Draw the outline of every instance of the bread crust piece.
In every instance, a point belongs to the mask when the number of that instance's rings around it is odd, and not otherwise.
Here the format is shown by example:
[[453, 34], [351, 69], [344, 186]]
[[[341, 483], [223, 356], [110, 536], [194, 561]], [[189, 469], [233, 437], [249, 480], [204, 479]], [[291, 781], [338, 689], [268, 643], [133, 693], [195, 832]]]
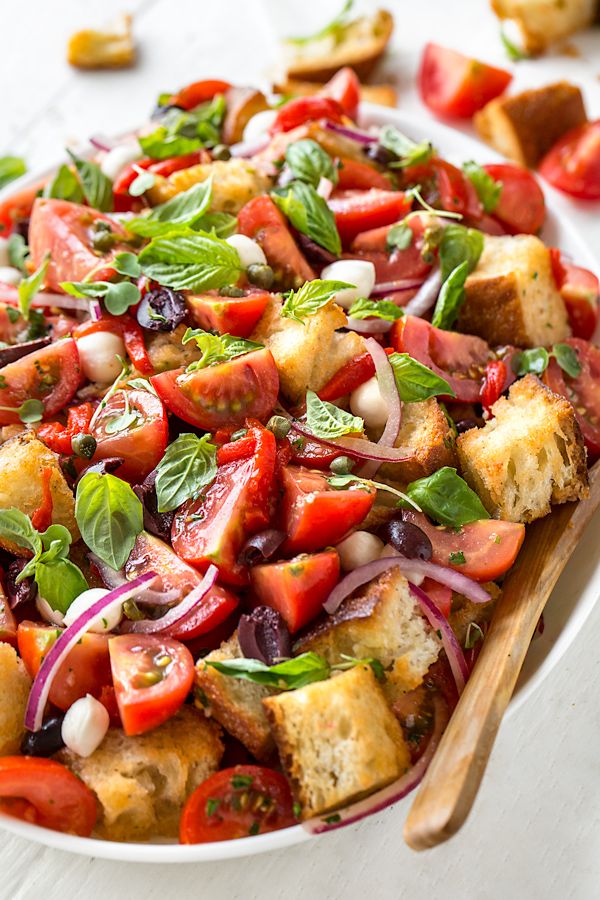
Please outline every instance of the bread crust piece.
[[513, 384], [507, 397], [501, 397], [492, 408], [493, 417], [482, 429], [471, 429], [458, 437], [457, 448], [464, 478], [479, 495], [489, 513], [496, 518], [526, 523], [546, 515], [551, 511], [551, 505], [584, 498], [588, 493], [588, 478], [585, 446], [572, 404], [552, 392], [533, 375], [528, 375]]
[[551, 43], [568, 36], [586, 27], [592, 23], [598, 11], [598, 0], [568, 0], [568, 2], [557, 2], [557, 0], [491, 0], [492, 9], [500, 19], [507, 19], [516, 21], [523, 38], [524, 49], [531, 55], [543, 53]]
[[539, 87], [527, 90], [518, 94], [496, 98], [475, 114], [474, 123], [481, 138], [501, 153], [523, 166], [535, 167], [563, 134], [588, 121], [580, 88], [565, 81]]
[[5, 642], [0, 642], [0, 756], [11, 755], [19, 752], [22, 740], [25, 732], [24, 723], [24, 718], [31, 685], [31, 680], [22, 661], [18, 656], [14, 648]]
[[406, 461], [395, 463], [384, 463], [378, 472], [383, 478], [402, 483], [408, 483], [419, 478], [427, 476], [444, 466], [455, 466], [457, 462], [454, 431], [447, 419], [442, 408], [435, 398], [430, 398], [424, 402], [403, 403], [401, 425], [395, 446], [406, 448], [411, 455]]
[[303, 819], [327, 813], [382, 788], [402, 775], [410, 765], [410, 755], [399, 726], [370, 667], [366, 665], [354, 667], [327, 680], [265, 699], [263, 703], [277, 744], [282, 765], [289, 779]]
[[549, 250], [540, 239], [532, 235], [500, 236], [486, 235], [483, 252], [475, 271], [468, 277], [465, 288], [465, 300], [461, 309], [457, 328], [465, 333], [478, 335], [494, 346], [513, 344], [520, 347], [550, 346], [571, 336], [565, 304], [556, 286], [552, 272]]
[[226, 161], [215, 161], [208, 163], [201, 163], [175, 172], [167, 177], [156, 175], [154, 186], [146, 193], [153, 206], [163, 203], [197, 184], [205, 181], [212, 176], [213, 180], [211, 211], [227, 212], [235, 215], [249, 200], [268, 191], [272, 183], [271, 177], [267, 175], [263, 167], [250, 160], [240, 159], [233, 159]]

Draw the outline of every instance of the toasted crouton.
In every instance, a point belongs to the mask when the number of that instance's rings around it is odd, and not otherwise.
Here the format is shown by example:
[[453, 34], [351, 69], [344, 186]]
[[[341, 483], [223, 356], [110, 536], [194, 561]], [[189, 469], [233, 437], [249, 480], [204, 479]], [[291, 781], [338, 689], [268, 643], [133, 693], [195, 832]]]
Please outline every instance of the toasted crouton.
[[225, 98], [227, 109], [222, 128], [222, 139], [224, 143], [229, 145], [242, 141], [245, 126], [253, 116], [269, 108], [266, 98], [262, 92], [250, 87], [233, 86], [226, 91]]
[[102, 30], [90, 29], [79, 31], [72, 35], [69, 41], [67, 51], [67, 61], [74, 67], [86, 69], [122, 68], [134, 65], [136, 53], [131, 27], [132, 16], [125, 14], [120, 14], [116, 19]]
[[194, 341], [190, 341], [183, 345], [182, 340], [186, 330], [186, 324], [181, 324], [171, 332], [147, 332], [146, 344], [148, 355], [154, 369], [157, 373], [189, 365], [200, 358], [201, 352]]
[[380, 470], [380, 475], [391, 480], [406, 483], [431, 474], [442, 466], [456, 466], [456, 455], [453, 428], [449, 423], [440, 405], [434, 397], [422, 402], [403, 404], [401, 426], [396, 443], [396, 447], [405, 447], [412, 457], [400, 463], [385, 463]]
[[482, 139], [505, 156], [524, 166], [535, 167], [547, 152], [563, 134], [587, 121], [583, 98], [579, 88], [565, 81], [527, 90], [516, 95], [502, 96], [491, 101], [474, 116], [474, 124]]
[[469, 430], [458, 437], [457, 447], [464, 478], [479, 495], [489, 513], [495, 517], [516, 522], [528, 523], [549, 513], [552, 505], [586, 497], [588, 492], [588, 478], [584, 443], [574, 410], [568, 401], [551, 392], [534, 375], [528, 375], [513, 384], [507, 397], [501, 397], [492, 408], [493, 417], [483, 428]]
[[271, 349], [279, 372], [281, 391], [291, 402], [298, 402], [303, 398], [307, 389], [319, 391], [327, 382], [346, 362], [364, 352], [364, 339], [354, 332], [336, 333], [336, 329], [343, 327], [347, 321], [344, 311], [333, 302], [322, 307], [313, 315], [307, 316], [304, 323], [280, 316], [281, 300], [275, 297], [267, 306], [251, 338]]
[[303, 819], [332, 811], [382, 787], [398, 778], [410, 766], [410, 756], [399, 724], [387, 704], [382, 691], [369, 666], [357, 666], [328, 680], [314, 683], [297, 690], [283, 693], [263, 701], [277, 744], [282, 765], [290, 781], [295, 798], [299, 802]]
[[157, 836], [176, 836], [183, 804], [194, 789], [217, 770], [223, 751], [218, 728], [193, 707], [184, 706], [176, 715], [156, 729], [134, 737], [126, 736], [121, 729], [110, 729], [99, 747], [91, 756], [84, 758], [64, 748], [56, 758], [71, 769], [97, 795], [99, 815], [96, 831], [99, 837], [114, 841], [145, 840]]
[[[397, 106], [397, 90], [392, 84], [360, 84], [360, 101], [391, 107]], [[273, 86], [274, 91], [287, 97], [308, 96], [319, 93], [324, 87], [324, 83], [289, 79]]]
[[0, 756], [11, 755], [19, 752], [24, 733], [24, 717], [31, 685], [31, 680], [22, 661], [18, 656], [14, 648], [7, 643], [0, 641]]
[[500, 236], [486, 236], [484, 249], [477, 268], [466, 280], [465, 301], [461, 309], [458, 324], [459, 330], [482, 337], [492, 345], [512, 344], [522, 347], [550, 346], [569, 337], [570, 331], [565, 305], [554, 282], [548, 249], [539, 238], [532, 235]]
[[542, 54], [550, 44], [589, 26], [593, 21], [598, 9], [598, 0], [568, 0], [564, 3], [559, 0], [491, 0], [491, 5], [498, 18], [516, 22], [522, 37], [524, 50], [531, 55]]
[[152, 205], [160, 204], [199, 183], [206, 181], [209, 177], [213, 176], [211, 211], [225, 212], [235, 214], [251, 199], [267, 191], [271, 185], [271, 178], [253, 162], [245, 159], [233, 159], [226, 161], [216, 161], [209, 163], [202, 163], [175, 172], [167, 177], [156, 176], [154, 185], [146, 194]]
[[226, 730], [240, 741], [259, 760], [268, 760], [275, 748], [271, 733], [261, 701], [273, 693], [269, 688], [222, 674], [215, 669], [205, 665], [205, 660], [216, 661], [235, 659], [243, 656], [239, 644], [236, 632], [228, 641], [224, 642], [218, 650], [213, 651], [196, 665], [196, 694], [199, 702]]
[[[50, 469], [49, 487], [52, 498], [52, 524], [63, 524], [70, 532], [74, 541], [78, 540], [80, 536], [74, 513], [75, 504], [73, 494], [66, 481], [59, 466], [57, 455], [51, 451], [38, 439], [31, 430], [17, 435], [0, 446], [0, 508], [15, 507], [30, 517], [43, 502], [44, 480], [44, 469]], [[27, 555], [27, 551], [5, 538], [0, 538], [0, 546], [17, 555]]]

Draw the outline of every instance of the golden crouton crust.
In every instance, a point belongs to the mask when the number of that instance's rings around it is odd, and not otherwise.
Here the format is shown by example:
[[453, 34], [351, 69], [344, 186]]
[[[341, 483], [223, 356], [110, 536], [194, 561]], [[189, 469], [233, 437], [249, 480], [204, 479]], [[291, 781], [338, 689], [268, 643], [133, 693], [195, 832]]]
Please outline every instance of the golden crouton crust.
[[146, 193], [152, 205], [162, 204], [176, 195], [213, 176], [212, 198], [210, 207], [211, 211], [225, 212], [236, 214], [249, 200], [268, 191], [271, 185], [271, 178], [253, 161], [242, 159], [233, 159], [226, 161], [215, 161], [208, 163], [201, 163], [173, 173], [169, 177], [156, 176], [154, 186]]
[[587, 121], [586, 113], [580, 89], [566, 80], [534, 89], [526, 90], [516, 95], [502, 96], [491, 101], [474, 115], [474, 124], [481, 138], [501, 153], [523, 166], [535, 167], [549, 150], [563, 134]]
[[491, 0], [492, 9], [500, 19], [508, 19], [517, 22], [523, 41], [524, 48], [528, 54], [533, 55], [541, 53], [552, 43], [590, 25], [598, 11], [598, 0], [569, 0], [565, 2], [554, 0]]
[[126, 736], [121, 729], [110, 729], [100, 746], [90, 757], [83, 758], [66, 749], [59, 752], [55, 757], [71, 769], [95, 794], [98, 800], [99, 816], [96, 831], [99, 837], [117, 841], [146, 840], [155, 836], [167, 837], [177, 835], [182, 806], [194, 789], [218, 769], [223, 750], [218, 728], [193, 707], [184, 706], [177, 714], [158, 728], [137, 736]]
[[112, 24], [103, 30], [86, 29], [73, 34], [69, 40], [67, 50], [67, 60], [71, 66], [85, 69], [123, 68], [130, 66], [135, 62], [136, 54], [131, 28], [132, 16], [122, 13]]
[[31, 685], [31, 679], [27, 672], [23, 663], [12, 646], [5, 642], [0, 642], [0, 756], [11, 755], [19, 752], [20, 747], [24, 734], [24, 716]]
[[444, 466], [455, 467], [457, 462], [454, 432], [436, 398], [429, 398], [427, 401], [403, 404], [401, 425], [395, 445], [406, 448], [411, 457], [405, 461], [396, 463], [386, 463], [380, 467], [380, 475], [385, 479], [405, 483], [427, 476]]
[[170, 332], [150, 332], [146, 340], [147, 352], [155, 372], [161, 372], [178, 368], [182, 366], [186, 366], [200, 358], [201, 353], [194, 341], [190, 341], [184, 345], [182, 341], [187, 326], [182, 324]]
[[[58, 456], [37, 439], [33, 431], [27, 431], [13, 437], [0, 446], [0, 508], [16, 507], [28, 516], [32, 515], [43, 501], [43, 489], [42, 470], [49, 467], [52, 472], [49, 483], [53, 503], [52, 516], [52, 523], [65, 525], [75, 542], [80, 536], [74, 513], [75, 504], [73, 494], [63, 475], [58, 462]], [[18, 556], [27, 556], [28, 552], [5, 538], [0, 538], [0, 546]]]
[[410, 764], [410, 755], [399, 724], [387, 704], [380, 686], [369, 666], [357, 666], [327, 680], [314, 683], [300, 689], [265, 699], [263, 703], [277, 744], [282, 765], [290, 781], [295, 798], [300, 805], [303, 819], [329, 812], [389, 784], [406, 771]]

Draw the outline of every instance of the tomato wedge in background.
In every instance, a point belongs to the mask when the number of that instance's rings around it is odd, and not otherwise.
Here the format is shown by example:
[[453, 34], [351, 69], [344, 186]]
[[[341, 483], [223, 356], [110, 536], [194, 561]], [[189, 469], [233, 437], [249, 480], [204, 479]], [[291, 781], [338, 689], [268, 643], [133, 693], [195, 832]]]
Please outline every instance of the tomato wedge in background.
[[600, 199], [600, 119], [580, 126], [564, 134], [544, 157], [539, 167], [540, 174], [554, 187], [577, 198], [591, 200]]
[[277, 610], [285, 620], [290, 632], [294, 633], [316, 617], [322, 610], [322, 605], [338, 581], [340, 568], [338, 553], [332, 549], [315, 554], [298, 556], [290, 560], [253, 566], [250, 575], [252, 588], [261, 603]]
[[[125, 462], [115, 471], [119, 477], [135, 483], [141, 482], [158, 464], [165, 452], [168, 440], [168, 422], [165, 408], [161, 400], [153, 394], [144, 390], [129, 390], [118, 392], [111, 397], [99, 414], [90, 432], [97, 442], [93, 462], [110, 457], [121, 457]], [[134, 417], [130, 422], [127, 411]]]
[[301, 125], [312, 120], [323, 119], [338, 123], [343, 121], [345, 111], [338, 101], [329, 96], [316, 96], [298, 97], [290, 100], [279, 108], [276, 118], [270, 128], [271, 135], [280, 132], [288, 132]]
[[[406, 509], [403, 513], [404, 519], [418, 526], [431, 540], [433, 549], [432, 562], [452, 568], [477, 581], [482, 582], [492, 581], [504, 574], [513, 564], [523, 543], [525, 532], [525, 526], [519, 523], [489, 519], [478, 520], [463, 526], [458, 530], [433, 525], [424, 514]], [[464, 562], [452, 562], [451, 554], [462, 554]]]
[[0, 235], [7, 238], [12, 232], [16, 224], [25, 221], [30, 217], [34, 203], [39, 193], [45, 187], [46, 179], [43, 180], [14, 193], [12, 193], [5, 199], [0, 202]]
[[338, 177], [337, 190], [367, 190], [373, 188], [384, 190], [390, 190], [392, 186], [390, 179], [387, 175], [377, 169], [372, 165], [347, 158], [342, 158], [338, 165]]
[[328, 97], [332, 98], [338, 102], [346, 114], [352, 119], [356, 119], [360, 98], [360, 82], [357, 75], [352, 68], [346, 66], [338, 71], [323, 87], [318, 93], [318, 96]]
[[223, 94], [231, 87], [231, 83], [221, 80], [214, 79], [210, 80], [202, 80], [189, 84], [170, 97], [169, 104], [174, 105], [186, 110], [190, 110], [202, 103], [212, 100], [216, 94]]
[[402, 191], [381, 190], [373, 188], [367, 191], [359, 190], [336, 190], [328, 201], [328, 205], [334, 214], [337, 228], [343, 244], [349, 244], [359, 233], [385, 225], [389, 225], [404, 217], [410, 210], [412, 202]]
[[229, 334], [245, 338], [249, 337], [262, 315], [272, 295], [266, 291], [258, 289], [249, 289], [242, 297], [233, 297], [221, 296], [218, 292], [187, 296], [186, 301], [193, 323], [202, 328], [221, 334]]
[[97, 803], [95, 795], [84, 783], [65, 766], [55, 760], [26, 756], [6, 756], [0, 758], [0, 812], [46, 828], [83, 837], [90, 837], [97, 817]]
[[525, 233], [536, 234], [543, 225], [545, 218], [545, 200], [542, 190], [533, 174], [524, 168], [513, 164], [490, 164], [482, 167], [493, 179], [502, 185], [499, 201], [492, 214], [512, 234]]
[[239, 232], [257, 241], [262, 248], [269, 264], [274, 271], [276, 285], [282, 288], [299, 287], [305, 282], [316, 277], [314, 272], [295, 242], [287, 226], [285, 218], [270, 197], [263, 195], [250, 200], [238, 213], [238, 228]]
[[280, 505], [281, 527], [288, 536], [281, 549], [284, 554], [306, 553], [322, 549], [337, 543], [353, 528], [361, 523], [370, 511], [376, 496], [376, 490], [372, 488], [365, 489], [362, 485], [344, 491], [331, 488], [324, 476], [301, 467], [290, 466], [282, 470], [284, 495]]
[[128, 634], [110, 638], [109, 649], [112, 674], [118, 707], [125, 734], [129, 736], [140, 734], [155, 728], [173, 716], [182, 705], [191, 689], [194, 678], [194, 661], [188, 649], [178, 641], [162, 635], [138, 634]]
[[434, 112], [444, 116], [469, 118], [491, 100], [503, 93], [512, 79], [512, 74], [506, 70], [494, 67], [453, 50], [433, 43], [428, 43], [423, 52], [418, 77], [418, 85], [421, 98], [427, 107]]
[[9, 407], [4, 410], [0, 409], [0, 425], [20, 424], [21, 420], [16, 410], [27, 400], [34, 399], [43, 402], [45, 418], [54, 415], [72, 399], [80, 384], [80, 370], [79, 357], [75, 341], [71, 337], [51, 344], [1, 368], [0, 373], [0, 407]]
[[181, 844], [193, 844], [235, 839], [275, 831], [295, 824], [291, 791], [285, 777], [273, 769], [250, 765], [239, 765], [234, 767], [221, 770], [208, 778], [189, 797], [181, 814], [179, 838]]
[[600, 349], [586, 341], [578, 338], [571, 338], [563, 341], [575, 351], [581, 367], [579, 375], [575, 378], [570, 377], [558, 364], [552, 357], [548, 366], [542, 377], [547, 386], [553, 391], [563, 396], [573, 404], [589, 455], [595, 458], [600, 455]]
[[562, 258], [560, 250], [556, 248], [550, 248], [550, 256], [554, 278], [566, 306], [570, 325], [574, 336], [587, 340], [591, 339], [595, 331], [598, 319], [598, 306], [600, 295], [600, 282], [597, 276], [589, 270], [571, 264]]

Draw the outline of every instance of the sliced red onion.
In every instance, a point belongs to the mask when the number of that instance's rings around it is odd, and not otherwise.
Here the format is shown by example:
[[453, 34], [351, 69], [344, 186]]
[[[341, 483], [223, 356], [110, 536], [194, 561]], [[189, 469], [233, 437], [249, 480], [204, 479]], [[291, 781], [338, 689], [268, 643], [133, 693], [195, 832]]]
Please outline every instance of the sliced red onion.
[[233, 157], [242, 158], [248, 158], [253, 156], [260, 152], [267, 147], [270, 142], [269, 136], [266, 136], [258, 140], [235, 143], [229, 147], [230, 152]]
[[44, 658], [31, 688], [25, 715], [25, 727], [31, 731], [37, 731], [41, 728], [44, 712], [52, 684], [60, 666], [70, 651], [93, 625], [102, 618], [104, 611], [117, 602], [123, 603], [137, 595], [142, 588], [152, 582], [156, 577], [156, 572], [152, 571], [144, 574], [110, 592], [98, 600], [84, 612], [67, 628], [61, 633]]
[[13, 345], [9, 345], [0, 349], [0, 368], [1, 368], [49, 345], [51, 342], [51, 337], [44, 337]]
[[448, 710], [443, 700], [438, 696], [433, 696], [434, 711], [434, 721], [433, 730], [423, 754], [415, 764], [396, 781], [376, 793], [345, 808], [328, 817], [329, 821], [319, 818], [314, 818], [302, 823], [303, 828], [312, 834], [319, 834], [335, 830], [357, 822], [368, 816], [381, 811], [402, 799], [415, 789], [421, 781], [432, 759], [448, 721]]
[[380, 296], [399, 291], [403, 291], [420, 289], [423, 284], [423, 279], [400, 279], [392, 281], [376, 283], [371, 292], [371, 296]]
[[404, 308], [404, 313], [410, 315], [421, 316], [428, 311], [435, 305], [441, 286], [441, 273], [439, 268], [435, 268], [429, 275], [418, 290], [416, 295], [410, 300]]
[[327, 201], [331, 195], [333, 190], [334, 186], [333, 182], [328, 178], [324, 176], [321, 176], [316, 191], [323, 199]]
[[349, 317], [347, 321], [347, 328], [360, 334], [382, 334], [386, 333], [391, 329], [393, 322], [381, 319], [374, 318], [368, 319], [358, 319]]
[[102, 309], [99, 301], [95, 300], [89, 300], [89, 311], [91, 320], [95, 322], [100, 320], [102, 317]]
[[[377, 446], [381, 447], [394, 448], [400, 430], [402, 407], [393, 369], [386, 353], [382, 346], [372, 338], [367, 338], [366, 347], [374, 362], [377, 381], [382, 398], [387, 408], [388, 416], [384, 430], [378, 442]], [[365, 478], [372, 478], [379, 468], [380, 462], [369, 462], [361, 468], [360, 475]]]
[[[169, 591], [162, 591], [148, 588], [141, 591], [136, 598], [136, 604], [157, 607], [164, 607], [171, 606], [181, 598], [181, 591], [175, 588]], [[115, 589], [123, 584], [129, 584], [130, 582], [125, 575], [124, 569], [119, 570], [115, 570], [108, 566], [94, 554], [90, 552], [87, 555], [89, 560], [97, 569], [105, 586], [111, 589]]]
[[115, 142], [109, 138], [103, 135], [92, 135], [89, 139], [90, 144], [96, 149], [101, 151], [108, 152], [116, 146]]
[[315, 436], [303, 423], [294, 420], [291, 427], [312, 441], [337, 450], [344, 450], [347, 455], [360, 459], [369, 460], [377, 462], [402, 462], [410, 458], [405, 448], [389, 448], [370, 441], [357, 438], [343, 437], [332, 439], [327, 439]]
[[123, 624], [122, 631], [129, 633], [158, 633], [179, 623], [193, 612], [214, 585], [218, 575], [218, 570], [216, 566], [210, 565], [201, 582], [194, 588], [174, 607], [158, 619], [146, 619], [130, 621]]
[[463, 691], [469, 676], [469, 668], [462, 650], [454, 633], [447, 619], [427, 594], [419, 587], [409, 581], [409, 589], [418, 601], [424, 614], [432, 628], [440, 632], [442, 641], [454, 678], [459, 696]]
[[341, 135], [352, 140], [365, 145], [377, 143], [379, 137], [356, 127], [348, 127], [326, 120], [325, 125], [326, 129]]

